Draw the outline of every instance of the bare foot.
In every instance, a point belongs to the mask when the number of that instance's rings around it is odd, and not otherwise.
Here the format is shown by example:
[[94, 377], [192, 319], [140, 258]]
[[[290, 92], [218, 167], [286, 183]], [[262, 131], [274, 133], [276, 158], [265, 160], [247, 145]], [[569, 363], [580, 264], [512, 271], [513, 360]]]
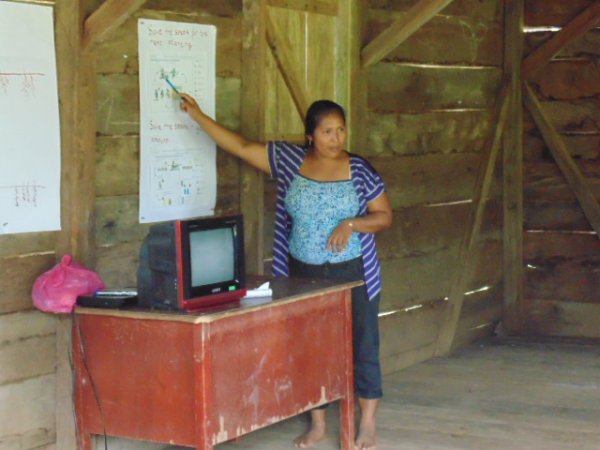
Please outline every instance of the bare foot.
[[308, 432], [300, 436], [293, 441], [295, 446], [298, 448], [310, 448], [326, 438], [326, 434], [325, 431], [315, 430], [311, 428]]
[[375, 427], [361, 427], [361, 428], [355, 442], [355, 450], [376, 450], [376, 436]]
[[354, 450], [376, 450], [376, 414], [379, 403], [379, 399], [369, 399], [359, 398], [359, 403], [361, 410], [361, 416], [358, 434], [355, 441]]
[[294, 440], [294, 445], [298, 448], [309, 448], [326, 438], [326, 424], [325, 409], [316, 409], [311, 411], [311, 429]]

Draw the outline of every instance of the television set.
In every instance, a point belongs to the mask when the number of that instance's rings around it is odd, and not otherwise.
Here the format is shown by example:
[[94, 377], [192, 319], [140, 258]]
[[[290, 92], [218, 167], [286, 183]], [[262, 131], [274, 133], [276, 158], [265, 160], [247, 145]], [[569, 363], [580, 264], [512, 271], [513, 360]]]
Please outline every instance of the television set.
[[239, 215], [202, 217], [165, 222], [152, 225], [141, 246], [138, 271], [138, 305], [151, 309], [174, 310], [193, 310], [222, 303], [238, 300], [246, 294], [245, 279], [243, 217]]

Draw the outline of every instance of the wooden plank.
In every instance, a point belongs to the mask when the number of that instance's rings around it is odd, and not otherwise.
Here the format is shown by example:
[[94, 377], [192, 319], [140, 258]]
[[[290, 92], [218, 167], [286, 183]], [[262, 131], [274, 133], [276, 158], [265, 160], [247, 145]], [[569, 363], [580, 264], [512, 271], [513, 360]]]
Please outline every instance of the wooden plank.
[[285, 45], [283, 34], [278, 25], [271, 15], [267, 10], [266, 19], [266, 31], [267, 41], [282, 76], [290, 92], [298, 113], [302, 117], [308, 108], [309, 104], [308, 94], [305, 89], [304, 81], [298, 74], [294, 63], [291, 57], [291, 49]]
[[268, 0], [268, 5], [281, 8], [292, 9], [305, 12], [325, 15], [334, 16], [338, 16], [339, 6], [339, 0]]
[[298, 134], [276, 133], [267, 133], [265, 139], [267, 141], [275, 140], [278, 141], [287, 141], [293, 143], [300, 144], [304, 144], [305, 140], [305, 134]]
[[[36, 434], [45, 428], [49, 435], [54, 435], [55, 428], [54, 419], [55, 388], [56, 382], [54, 375], [45, 375], [17, 383], [0, 386], [0, 437], [8, 437], [13, 442], [17, 441], [16, 437], [20, 435], [27, 435]], [[76, 448], [72, 447], [57, 447], [63, 449]]]
[[[459, 266], [458, 253], [460, 241], [451, 243], [446, 249], [435, 252], [382, 260], [382, 276], [383, 282], [381, 310], [395, 310], [427, 304], [431, 302], [441, 301], [448, 296], [454, 275], [448, 268]], [[479, 256], [481, 262], [465, 289], [465, 293], [482, 289], [497, 284], [502, 278], [502, 273], [496, 262], [502, 257], [502, 244], [500, 240], [488, 240], [477, 243], [474, 250]]]
[[475, 185], [475, 192], [471, 213], [465, 225], [465, 233], [458, 254], [458, 259], [461, 263], [454, 277], [450, 290], [445, 319], [438, 337], [437, 355], [446, 354], [451, 350], [456, 332], [462, 306], [466, 286], [478, 262], [477, 257], [473, 252], [473, 246], [480, 233], [485, 205], [485, 201], [489, 193], [497, 157], [501, 144], [501, 139], [508, 113], [510, 97], [507, 83], [505, 83], [497, 98], [497, 104], [493, 122], [497, 124], [495, 130], [486, 146]]
[[526, 202], [525, 206], [524, 229], [532, 231], [544, 230], [583, 233], [594, 233], [590, 225], [577, 201], [570, 202], [549, 200], [547, 201], [538, 201]]
[[600, 304], [582, 303], [528, 299], [528, 303], [530, 306], [530, 311], [527, 324], [528, 330], [532, 333], [547, 336], [561, 336], [600, 339], [600, 327], [595, 319], [600, 313]]
[[377, 63], [420, 28], [425, 23], [431, 19], [436, 14], [446, 7], [453, 0], [419, 0], [404, 16], [399, 18], [391, 25], [365, 46], [361, 52], [361, 61], [363, 67], [368, 67]]
[[[559, 134], [560, 138], [562, 139], [569, 154], [573, 158], [582, 161], [582, 165], [586, 165], [590, 162], [600, 158], [600, 134], [590, 133], [575, 133], [573, 134]], [[524, 159], [529, 162], [545, 162], [553, 159], [552, 154], [548, 146], [536, 128], [529, 133], [524, 135]], [[553, 123], [550, 117], [547, 116], [549, 121]]]
[[14, 435], [4, 436], [0, 436], [0, 448], [5, 449], [33, 449], [56, 450], [55, 444], [56, 438], [54, 429], [51, 430], [42, 428], [37, 428], [32, 430]]
[[591, 303], [600, 304], [598, 289], [600, 285], [600, 242], [593, 234], [573, 234], [550, 232], [526, 233], [525, 239], [524, 260], [527, 267], [526, 288], [526, 297], [540, 300]]
[[31, 337], [44, 337], [54, 333], [56, 324], [55, 321], [57, 316], [52, 314], [43, 313], [36, 310], [18, 312], [13, 314], [6, 314], [0, 315], [0, 341], [1, 345], [23, 341]]
[[486, 138], [491, 131], [491, 111], [482, 109], [464, 111], [458, 110], [436, 111], [417, 113], [395, 113], [372, 111], [368, 112], [367, 121], [368, 136], [366, 146], [360, 149], [360, 155], [367, 157], [386, 155], [403, 155], [446, 154], [478, 151], [482, 149]]
[[568, 44], [596, 26], [600, 18], [600, 3], [596, 2], [587, 8], [573, 19], [559, 32], [531, 53], [523, 60], [521, 70], [523, 79], [532, 79], [539, 71], [543, 67]]
[[[569, 187], [565, 179], [560, 170], [554, 162], [536, 162], [526, 162], [525, 169], [525, 185], [524, 190], [526, 198], [529, 202], [542, 201], [571, 202], [576, 202], [576, 198], [573, 192]], [[581, 168], [582, 173], [589, 181], [590, 187], [595, 197], [600, 199], [600, 159], [587, 161]]]
[[526, 234], [525, 247], [528, 258], [538, 262], [541, 260], [552, 260], [558, 263], [573, 260], [594, 260], [599, 257], [600, 243], [592, 233], [574, 233], [552, 232], [545, 232], [531, 231]]
[[96, 195], [100, 197], [122, 195], [136, 195], [139, 190], [139, 136], [126, 136], [110, 137], [104, 136], [97, 139], [97, 147], [96, 168], [97, 172], [96, 181]]
[[138, 218], [138, 195], [125, 195], [127, 196], [103, 197], [97, 199], [97, 205], [96, 240], [98, 247], [133, 241], [139, 242], [144, 238], [152, 224], [148, 223], [144, 224], [140, 224]]
[[596, 2], [596, 0], [573, 0], [566, 2], [562, 0], [527, 0], [525, 7], [524, 22], [527, 27], [535, 27], [556, 26], [561, 27], [567, 24], [574, 16]]
[[55, 370], [56, 354], [56, 348], [55, 331], [53, 329], [51, 334], [44, 336], [28, 336], [21, 341], [4, 343], [0, 347], [0, 386], [11, 383], [19, 382], [23, 380], [49, 374], [54, 374]]
[[[347, 38], [347, 36], [340, 36], [337, 27], [336, 20], [342, 20], [335, 17], [320, 15], [309, 14], [305, 16], [306, 22], [306, 40], [305, 47], [306, 63], [305, 90], [309, 103], [321, 99], [330, 99], [339, 103], [345, 108], [348, 104], [344, 100], [336, 97], [336, 90], [340, 75], [346, 70], [350, 60], [337, 56], [340, 50], [338, 39]], [[304, 119], [306, 110], [302, 110], [300, 117]]]
[[[383, 259], [388, 259], [431, 254], [442, 251], [460, 242], [464, 231], [464, 225], [467, 221], [472, 207], [472, 203], [461, 203], [431, 207], [421, 205], [393, 210], [393, 222], [394, 226], [377, 234], [378, 256]], [[485, 209], [481, 235], [481, 240], [502, 240], [502, 207], [501, 198], [489, 199]]]
[[403, 112], [425, 112], [433, 110], [458, 109], [487, 109], [492, 107], [495, 96], [500, 87], [502, 74], [498, 68], [479, 68], [468, 70], [462, 68], [444, 67], [425, 67], [407, 64], [379, 64], [368, 69], [368, 105], [371, 110]]
[[34, 233], [24, 233], [5, 235], [0, 235], [0, 258], [13, 257], [34, 253], [39, 253], [54, 252], [57, 232], [38, 232]]
[[[588, 136], [592, 139], [600, 135], [600, 103], [594, 99], [583, 99], [575, 101], [564, 100], [539, 101], [548, 118], [554, 126], [557, 131], [566, 139], [576, 136]], [[537, 128], [530, 114], [524, 114], [524, 130], [527, 132], [536, 132]]]
[[176, 10], [177, 13], [193, 17], [194, 19], [207, 18], [210, 16], [217, 17], [238, 17], [242, 15], [242, 2], [239, 0], [203, 0], [199, 3], [198, 0], [178, 0], [175, 6], [172, 0], [148, 0], [144, 6], [143, 12], [144, 16], [151, 11], [172, 11]]
[[52, 251], [46, 253], [4, 258], [0, 259], [0, 290], [0, 314], [30, 309], [34, 308], [31, 296], [31, 290], [35, 280], [39, 275], [53, 267], [55, 260], [55, 253]]
[[[467, 11], [469, 18], [490, 22], [502, 22], [502, 3], [495, 0], [488, 0], [484, 1], [478, 0], [453, 0], [443, 11], [444, 15], [452, 16], [465, 17]], [[405, 12], [411, 9], [416, 4], [415, 0], [368, 0], [369, 9], [375, 9], [393, 12], [398, 11]]]
[[100, 247], [97, 251], [97, 260], [96, 271], [101, 277], [107, 286], [118, 288], [137, 288], [137, 270], [139, 262], [139, 254], [141, 241], [134, 241], [120, 244]]
[[[266, 87], [265, 83], [266, 51], [266, 5], [265, 0], [243, 0], [243, 14], [242, 93], [241, 132], [247, 138], [260, 141], [264, 139], [265, 133], [265, 113]], [[240, 201], [242, 212], [244, 216], [246, 259], [246, 268], [249, 274], [263, 273], [263, 258], [262, 254], [263, 244], [263, 176], [256, 170], [243, 164], [240, 175], [241, 187]]]
[[[500, 24], [483, 21], [464, 16], [457, 17], [445, 15], [434, 17], [406, 40], [382, 59], [383, 62], [412, 62], [416, 63], [454, 65], [497, 66], [502, 65], [502, 29]], [[365, 40], [370, 41], [389, 26], [391, 22], [404, 14], [383, 10], [369, 9], [367, 31]]]
[[587, 260], [583, 259], [571, 261], [559, 262], [552, 260], [531, 261], [527, 263], [524, 291], [525, 298], [529, 299], [533, 298], [542, 301], [558, 301], [570, 303], [574, 302], [596, 304], [600, 304], [597, 288], [600, 283], [600, 261], [596, 258]]
[[148, 0], [105, 0], [103, 4], [91, 15], [85, 21], [81, 49], [87, 50], [97, 43], [105, 39], [111, 32], [122, 24], [140, 7]]
[[[574, 41], [571, 42], [556, 55], [556, 59], [574, 59], [591, 56], [600, 57], [600, 30], [597, 28], [588, 32]], [[552, 38], [556, 31], [540, 31], [536, 32], [527, 33], [524, 44], [525, 50], [525, 54], [529, 54], [546, 41]]]
[[[388, 373], [424, 360], [433, 356], [434, 350], [433, 345], [435, 341], [438, 329], [443, 317], [443, 306], [439, 303], [426, 308], [382, 316], [380, 320], [380, 338], [382, 343], [380, 353], [383, 373]], [[423, 354], [423, 348], [430, 349]]]
[[[394, 209], [424, 204], [435, 205], [446, 203], [467, 202], [471, 200], [473, 195], [473, 185], [481, 157], [480, 153], [463, 153], [459, 154], [437, 154], [403, 157], [385, 157], [369, 158], [370, 162], [380, 174], [384, 181]], [[497, 173], [497, 180], [492, 191], [494, 196], [500, 192], [501, 176]], [[447, 182], [453, 180], [452, 186]]]
[[577, 60], [553, 61], [545, 67], [543, 76], [536, 78], [532, 85], [536, 86], [536, 91], [539, 95], [541, 100], [547, 99], [560, 100], [577, 100], [596, 97], [600, 94], [600, 78], [598, 75], [598, 66], [594, 58], [587, 57]]
[[509, 334], [520, 334], [523, 327], [523, 278], [522, 267], [523, 187], [523, 140], [522, 121], [523, 113], [521, 93], [521, 64], [522, 56], [524, 0], [507, 0], [504, 4], [505, 37], [504, 42], [504, 74], [510, 78], [510, 97], [509, 114], [511, 118], [506, 127], [503, 146], [504, 251], [503, 256], [504, 288], [504, 309], [503, 326]]
[[530, 86], [526, 84], [525, 91], [525, 104], [532, 115], [552, 153], [553, 156], [580, 203], [585, 214], [596, 233], [600, 234], [600, 205], [594, 197], [587, 182], [576, 164], [570, 156], [562, 141], [546, 117], [537, 99]]

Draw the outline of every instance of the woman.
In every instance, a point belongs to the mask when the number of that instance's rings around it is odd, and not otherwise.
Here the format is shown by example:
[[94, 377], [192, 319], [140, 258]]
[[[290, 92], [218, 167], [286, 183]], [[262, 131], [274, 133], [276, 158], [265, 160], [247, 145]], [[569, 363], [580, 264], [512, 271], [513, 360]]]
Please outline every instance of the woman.
[[[359, 450], [375, 450], [376, 434], [376, 411], [382, 394], [379, 356], [378, 311], [381, 286], [380, 270], [375, 247], [374, 233], [390, 226], [392, 216], [390, 203], [380, 176], [365, 160], [346, 151], [344, 147], [347, 136], [344, 110], [334, 102], [323, 100], [313, 103], [307, 112], [305, 120], [306, 147], [301, 147], [283, 142], [271, 142], [264, 144], [250, 141], [220, 125], [202, 112], [194, 99], [186, 94], [181, 94], [181, 109], [189, 114], [221, 148], [278, 180], [274, 249], [273, 271], [276, 276], [300, 276], [365, 280], [365, 285], [352, 289], [353, 341], [355, 365], [355, 383], [361, 411], [359, 430], [354, 447]], [[326, 437], [325, 408], [311, 410], [311, 426], [309, 431], [295, 439], [295, 446], [308, 449]]]

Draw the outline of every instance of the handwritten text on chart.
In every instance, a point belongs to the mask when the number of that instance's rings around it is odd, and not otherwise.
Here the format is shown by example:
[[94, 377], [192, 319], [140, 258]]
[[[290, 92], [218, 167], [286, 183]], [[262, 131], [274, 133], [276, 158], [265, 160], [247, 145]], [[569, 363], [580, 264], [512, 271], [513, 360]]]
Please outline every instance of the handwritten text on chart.
[[36, 78], [46, 76], [42, 73], [25, 72], [19, 73], [11, 72], [13, 73], [0, 72], [0, 93], [7, 95], [11, 89], [18, 90], [20, 94], [33, 95], [36, 90], [36, 86], [35, 82]]
[[146, 30], [149, 38], [149, 43], [154, 47], [160, 48], [161, 47], [177, 48], [189, 51], [191, 51], [193, 47], [193, 40], [199, 38], [209, 38], [209, 32], [199, 30], [182, 28], [160, 27], [156, 27], [148, 26]]
[[8, 189], [13, 191], [13, 207], [38, 207], [38, 191], [41, 189], [45, 189], [45, 186], [34, 184], [24, 184], [22, 185], [4, 186], [0, 186], [0, 189]]

